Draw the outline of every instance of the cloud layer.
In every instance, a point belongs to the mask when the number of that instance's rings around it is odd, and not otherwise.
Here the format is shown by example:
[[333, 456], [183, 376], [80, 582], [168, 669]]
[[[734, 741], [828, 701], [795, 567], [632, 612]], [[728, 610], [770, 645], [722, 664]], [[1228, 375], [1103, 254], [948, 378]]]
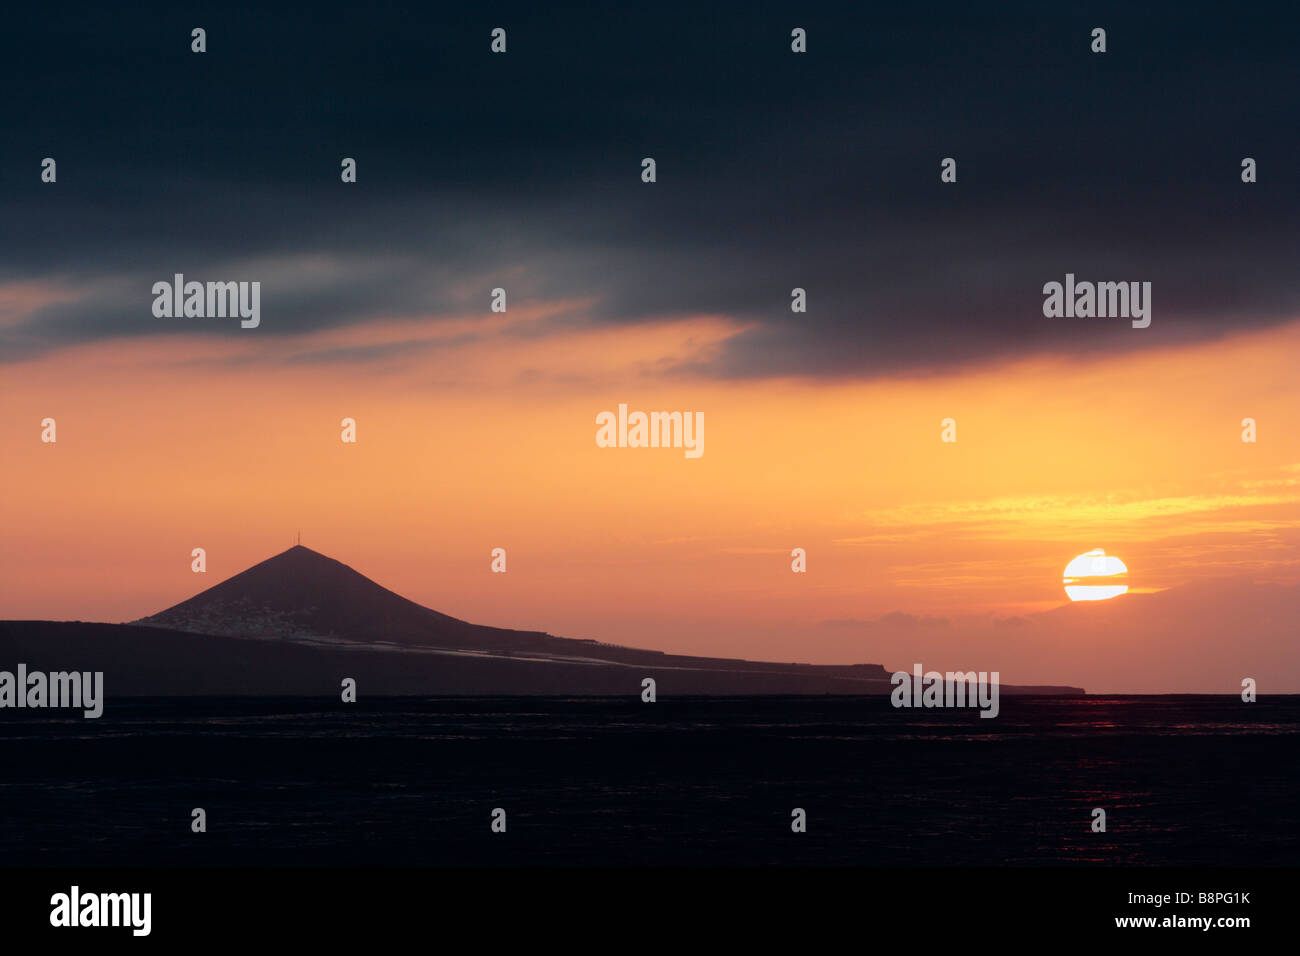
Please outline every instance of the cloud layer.
[[[7, 88], [32, 90], [11, 102], [3, 176], [0, 290], [41, 285], [51, 300], [10, 310], [0, 322], [0, 361], [20, 361], [70, 345], [158, 334], [233, 335], [239, 330], [151, 317], [149, 285], [172, 274], [263, 282], [263, 335], [280, 337], [407, 317], [436, 322], [486, 308], [491, 287], [507, 287], [512, 303], [584, 302], [527, 333], [702, 315], [728, 317], [736, 331], [723, 345], [666, 371], [710, 378], [861, 378], [934, 372], [1034, 353], [1090, 354], [1216, 337], [1300, 315], [1298, 189], [1287, 165], [1296, 153], [1293, 23], [1267, 25], [1236, 9], [1188, 18], [1177, 5], [1082, 16], [1013, 5], [986, 12], [746, 6], [673, 16], [639, 9], [559, 17], [524, 5], [448, 15], [439, 29], [410, 29], [401, 8], [262, 10], [121, 19], [110, 11], [16, 12], [5, 41]], [[1141, 332], [1113, 320], [1045, 320], [1041, 285], [1064, 276], [1153, 282], [1154, 324]], [[1088, 53], [1093, 19], [1105, 19], [1110, 52]], [[188, 52], [194, 17], [208, 30], [208, 54]], [[491, 56], [488, 30], [506, 26], [510, 52]], [[358, 159], [359, 183], [339, 183], [341, 157]], [[1239, 181], [1242, 156], [1259, 160], [1259, 183]], [[808, 29], [809, 53], [790, 53], [789, 30]], [[58, 183], [39, 183], [39, 160], [57, 158]], [[939, 160], [958, 159], [958, 183], [940, 184]], [[791, 314], [790, 289], [807, 289], [809, 312]], [[642, 157], [658, 160], [658, 183], [640, 182]]]

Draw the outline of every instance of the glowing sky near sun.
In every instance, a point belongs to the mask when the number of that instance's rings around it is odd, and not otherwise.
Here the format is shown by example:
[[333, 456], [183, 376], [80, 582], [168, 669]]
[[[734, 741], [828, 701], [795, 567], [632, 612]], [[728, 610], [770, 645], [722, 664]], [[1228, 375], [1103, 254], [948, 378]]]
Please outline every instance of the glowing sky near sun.
[[[284, 339], [159, 338], [70, 348], [6, 369], [0, 429], [6, 472], [0, 617], [128, 620], [154, 612], [290, 545], [294, 535], [414, 600], [474, 621], [681, 651], [817, 661], [873, 660], [908, 648], [854, 643], [828, 622], [977, 615], [1010, 618], [1062, 605], [1062, 570], [1071, 558], [1100, 545], [1133, 568], [1132, 592], [1109, 605], [1198, 580], [1238, 576], [1295, 584], [1300, 532], [1300, 393], [1294, 372], [1300, 324], [1196, 346], [1082, 360], [1032, 359], [932, 376], [855, 382], [725, 381], [661, 372], [694, 357], [703, 360], [738, 327], [711, 316], [532, 337], [519, 332], [567, 304], [552, 303], [434, 324], [414, 320]], [[707, 454], [693, 461], [674, 450], [598, 449], [593, 417], [623, 401], [640, 408], [700, 408], [708, 419]], [[294, 357], [385, 344], [372, 358], [300, 363]], [[205, 546], [210, 571], [202, 581], [189, 572], [189, 552]], [[509, 550], [509, 574], [487, 573], [493, 547]], [[356, 446], [339, 442], [339, 422], [347, 415], [359, 422]], [[58, 419], [58, 445], [38, 442], [39, 421]], [[808, 574], [789, 573], [793, 547], [808, 551]], [[1239, 440], [1246, 415], [1260, 423], [1258, 443]], [[940, 421], [956, 419], [958, 442], [940, 443]]]

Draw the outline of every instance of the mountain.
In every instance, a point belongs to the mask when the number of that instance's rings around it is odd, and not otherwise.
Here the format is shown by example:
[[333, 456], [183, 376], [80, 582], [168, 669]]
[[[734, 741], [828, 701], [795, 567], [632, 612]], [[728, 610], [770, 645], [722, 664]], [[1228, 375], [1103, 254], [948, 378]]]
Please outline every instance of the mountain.
[[[361, 692], [372, 694], [479, 695], [547, 694], [568, 695], [639, 695], [643, 678], [654, 678], [658, 694], [877, 694], [890, 692], [889, 671], [876, 664], [818, 665], [697, 657], [471, 624], [417, 604], [381, 586], [341, 562], [299, 545], [256, 565], [174, 606], [127, 625], [70, 622], [0, 622], [0, 661], [22, 661], [31, 670], [102, 670], [115, 693], [128, 695], [255, 694], [338, 694], [341, 678], [354, 677]], [[1002, 687], [1001, 693], [1082, 694], [1080, 687]]]
[[478, 626], [423, 607], [383, 587], [343, 563], [299, 545], [250, 568], [181, 603], [133, 623], [192, 632], [234, 636], [300, 638], [337, 638], [442, 647], [515, 648], [537, 645], [547, 635]]

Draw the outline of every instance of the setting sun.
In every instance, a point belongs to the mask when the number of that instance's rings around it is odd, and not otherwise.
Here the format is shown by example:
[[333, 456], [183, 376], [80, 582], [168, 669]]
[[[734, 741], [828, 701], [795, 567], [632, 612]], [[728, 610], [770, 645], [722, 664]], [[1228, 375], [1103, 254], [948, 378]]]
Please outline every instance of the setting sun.
[[1063, 573], [1063, 584], [1071, 601], [1095, 601], [1111, 599], [1128, 592], [1127, 567], [1119, 558], [1107, 555], [1103, 549], [1095, 549], [1077, 556], [1069, 562]]

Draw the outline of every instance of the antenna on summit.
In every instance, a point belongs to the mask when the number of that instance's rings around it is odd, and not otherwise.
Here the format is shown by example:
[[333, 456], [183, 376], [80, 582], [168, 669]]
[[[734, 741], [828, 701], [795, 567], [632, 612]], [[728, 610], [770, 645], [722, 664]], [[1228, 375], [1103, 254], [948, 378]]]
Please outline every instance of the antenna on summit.
[[301, 547], [301, 532], [299, 531], [297, 535], [297, 545]]

